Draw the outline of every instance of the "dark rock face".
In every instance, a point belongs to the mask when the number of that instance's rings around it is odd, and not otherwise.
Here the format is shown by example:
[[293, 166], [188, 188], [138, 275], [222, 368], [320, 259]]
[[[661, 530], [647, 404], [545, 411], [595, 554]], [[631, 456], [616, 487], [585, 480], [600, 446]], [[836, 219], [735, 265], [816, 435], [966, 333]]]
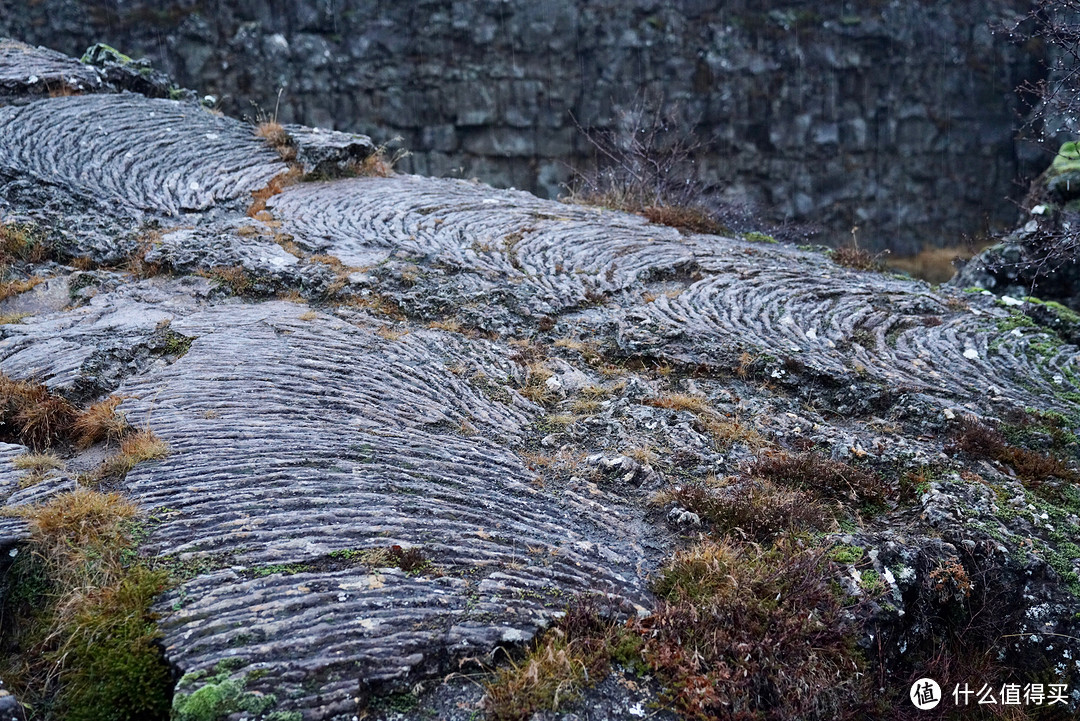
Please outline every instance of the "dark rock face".
[[[289, 168], [246, 124], [194, 104], [115, 92], [43, 99], [29, 80], [9, 86], [18, 103], [0, 107], [0, 213], [37, 223], [64, 247], [67, 260], [40, 267], [68, 296], [19, 324], [0, 324], [0, 369], [82, 400], [116, 392], [132, 424], [152, 426], [174, 452], [128, 473], [122, 490], [154, 516], [143, 552], [188, 572], [158, 603], [167, 657], [185, 677], [177, 692], [187, 695], [222, 672], [307, 719], [350, 719], [362, 714], [374, 691], [440, 678], [534, 636], [578, 593], [597, 592], [631, 613], [652, 607], [648, 578], [682, 537], [697, 535], [701, 518], [683, 508], [648, 506], [658, 489], [735, 472], [755, 451], [742, 442], [721, 446], [693, 413], [648, 402], [674, 390], [708, 403], [725, 418], [738, 418], [779, 448], [814, 448], [827, 457], [917, 468], [943, 460], [948, 422], [958, 416], [999, 417], [1028, 405], [1076, 418], [1080, 355], [1045, 326], [1023, 325], [988, 297], [839, 267], [820, 253], [734, 238], [683, 233], [624, 213], [574, 206], [472, 182], [407, 175], [300, 182], [265, 193]], [[886, 590], [865, 643], [891, 662], [939, 631], [910, 619], [935, 619], [927, 578], [948, 562], [982, 570], [975, 582], [1008, 597], [1011, 638], [1006, 653], [1075, 683], [1080, 600], [1066, 586], [1080, 562], [1062, 541], [1080, 530], [1075, 513], [1050, 516], [1004, 466], [981, 462], [976, 475], [957, 469], [929, 482], [906, 507], [899, 500], [839, 541], [862, 546]], [[23, 447], [0, 445], [0, 499], [7, 508], [32, 503], [76, 483], [61, 470], [26, 488], [11, 461]], [[409, 717], [470, 718], [477, 700], [447, 683], [422, 700]], [[0, 77], [28, 77], [25, 68], [62, 61], [28, 51], [0, 56]], [[140, 248], [159, 274], [133, 278], [114, 262]], [[22, 521], [0, 514], [0, 559], [26, 534]], [[359, 152], [364, 141], [334, 136], [323, 151]], [[405, 568], [389, 560], [414, 549], [425, 561]], [[616, 719], [630, 691], [601, 690], [611, 698]], [[297, 146], [315, 148], [314, 132], [294, 129]], [[65, 262], [86, 257], [104, 267], [80, 271]], [[177, 337], [186, 352], [162, 352]]]
[[392, 3], [363, 0], [336, 2], [125, 3], [121, 6], [84, 0], [49, 0], [31, 5], [8, 0], [0, 4], [0, 31], [79, 56], [89, 44], [103, 40], [130, 54], [149, 57], [182, 85], [218, 95], [229, 113], [253, 115], [252, 101], [269, 114], [280, 104], [280, 119], [368, 134], [381, 141], [400, 134], [413, 153], [403, 168], [426, 175], [470, 177], [555, 197], [570, 176], [569, 165], [587, 165], [592, 151], [574, 124], [607, 131], [617, 126], [617, 110], [645, 91], [684, 106], [687, 130], [708, 144], [698, 163], [697, 174], [730, 201], [756, 204], [777, 218], [822, 224], [836, 240], [858, 225], [862, 246], [904, 253], [935, 244], [955, 244], [960, 235], [1013, 222], [1015, 213], [1001, 199], [1014, 195], [1018, 163], [1013, 137], [1017, 109], [1012, 92], [1022, 79], [1037, 77], [1040, 59], [991, 35], [987, 22], [1027, 8], [1014, 0], [872, 4], [866, 7], [837, 2], [704, 3], [515, 1]]

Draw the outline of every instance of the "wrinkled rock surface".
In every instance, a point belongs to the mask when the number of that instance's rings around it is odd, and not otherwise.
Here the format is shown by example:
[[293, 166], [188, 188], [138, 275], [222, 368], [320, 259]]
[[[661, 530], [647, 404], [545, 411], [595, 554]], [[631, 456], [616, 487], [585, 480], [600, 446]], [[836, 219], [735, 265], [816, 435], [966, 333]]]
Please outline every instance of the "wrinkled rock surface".
[[[19, 99], [0, 108], [0, 214], [39, 223], [71, 258], [90, 258], [95, 271], [54, 263], [41, 271], [67, 280], [68, 300], [0, 329], [0, 369], [16, 378], [33, 377], [83, 403], [116, 392], [131, 423], [153, 427], [174, 452], [128, 473], [123, 489], [153, 519], [143, 552], [186, 571], [183, 582], [158, 602], [166, 654], [189, 692], [224, 661], [252, 690], [276, 695], [279, 710], [302, 711], [304, 719], [352, 719], [386, 689], [429, 688], [411, 717], [472, 718], [476, 689], [439, 679], [527, 640], [556, 617], [572, 595], [596, 591], [633, 614], [653, 606], [647, 580], [683, 537], [699, 532], [691, 513], [647, 502], [670, 484], [735, 472], [752, 450], [718, 445], [692, 413], [645, 403], [670, 390], [703, 398], [724, 416], [740, 418], [778, 447], [819, 449], [826, 456], [916, 467], [942, 460], [947, 421], [963, 414], [993, 418], [1028, 405], [1076, 418], [1080, 355], [1045, 326], [1008, 327], [1016, 312], [988, 296], [839, 267], [816, 251], [685, 233], [631, 215], [560, 203], [473, 182], [405, 175], [294, 183], [265, 199], [266, 208], [247, 215], [253, 196], [290, 167], [246, 125], [196, 104], [115, 92], [48, 98], [27, 80], [7, 86]], [[1003, 515], [1005, 500], [955, 473], [928, 484], [911, 507], [895, 507], [840, 539], [864, 546], [896, 599], [875, 618], [884, 657], [895, 658], [930, 635], [895, 611], [924, 603], [916, 584], [942, 559], [963, 558], [1009, 595], [1017, 619], [1010, 654], [1039, 660], [1076, 682], [1080, 602], [1061, 581], [1080, 559], [1047, 561], [1056, 535], [1005, 469], [988, 464], [978, 472], [1019, 493], [1020, 510]], [[10, 459], [24, 449], [0, 446], [0, 500], [8, 506], [30, 503], [73, 485], [65, 476], [22, 489]], [[655, 701], [649, 688], [632, 692], [609, 683], [592, 692], [596, 708], [616, 719], [621, 704]], [[29, 77], [25, 68], [60, 62], [49, 52], [0, 53], [0, 78]], [[370, 563], [370, 551], [419, 549], [428, 563], [409, 572]], [[0, 516], [0, 556], [18, 548], [22, 521]], [[139, 249], [159, 271], [135, 278], [117, 263]], [[586, 388], [600, 389], [603, 400], [565, 420]], [[543, 406], [530, 383], [536, 361], [548, 367]], [[191, 340], [185, 353], [169, 351], [169, 333]], [[1076, 517], [1052, 520], [1073, 534]]]

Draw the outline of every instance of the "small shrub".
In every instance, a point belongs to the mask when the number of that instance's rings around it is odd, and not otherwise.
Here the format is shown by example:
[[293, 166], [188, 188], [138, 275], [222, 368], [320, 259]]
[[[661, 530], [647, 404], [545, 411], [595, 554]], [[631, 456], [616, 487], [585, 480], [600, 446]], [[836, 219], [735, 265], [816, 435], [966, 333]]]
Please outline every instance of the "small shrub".
[[630, 107], [618, 112], [615, 131], [597, 132], [578, 127], [596, 153], [596, 170], [578, 174], [570, 190], [569, 202], [593, 205], [642, 214], [652, 222], [700, 233], [722, 233], [727, 231], [709, 208], [703, 183], [697, 179], [694, 156], [703, 149], [703, 144], [693, 139], [684, 129], [692, 125], [675, 104], [665, 109], [662, 99], [640, 98]]
[[854, 246], [842, 246], [832, 251], [831, 258], [837, 265], [863, 271], [871, 270], [881, 272], [885, 270], [885, 266], [881, 259], [881, 254], [872, 254], [868, 251]]
[[761, 457], [746, 470], [751, 475], [767, 479], [786, 487], [807, 491], [820, 498], [844, 502], [867, 502], [877, 504], [885, 500], [887, 490], [884, 481], [874, 472], [854, 467], [842, 462], [824, 458], [814, 453], [789, 454], [779, 453]]
[[1012, 467], [1025, 485], [1034, 490], [1042, 488], [1053, 478], [1075, 483], [1080, 476], [1057, 457], [1040, 453], [1009, 444], [1003, 434], [995, 428], [969, 418], [962, 418], [953, 432], [953, 440], [946, 450], [954, 453], [959, 451], [978, 458], [994, 460]]
[[859, 698], [863, 661], [854, 644], [856, 629], [828, 584], [829, 567], [820, 550], [805, 550], [783, 538], [770, 550], [707, 540], [679, 554], [663, 568], [653, 587], [660, 600], [652, 616], [641, 621], [645, 660], [665, 685], [665, 694], [683, 716], [692, 719], [734, 718], [767, 720], [860, 718]]
[[679, 505], [694, 513], [721, 533], [728, 534], [736, 533], [743, 537], [760, 542], [767, 541], [782, 533], [800, 530], [825, 530], [834, 522], [829, 512], [808, 493], [778, 487], [767, 480], [745, 479], [726, 486], [711, 488], [701, 484], [685, 484], [668, 493], [668, 497]]

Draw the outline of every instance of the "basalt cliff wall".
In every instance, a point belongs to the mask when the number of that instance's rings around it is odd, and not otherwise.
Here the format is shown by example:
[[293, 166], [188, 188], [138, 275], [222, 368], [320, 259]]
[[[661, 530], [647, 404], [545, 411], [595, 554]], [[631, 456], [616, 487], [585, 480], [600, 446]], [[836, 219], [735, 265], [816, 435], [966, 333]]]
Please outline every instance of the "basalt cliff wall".
[[0, 32], [77, 56], [92, 42], [106, 42], [133, 56], [147, 56], [184, 86], [220, 96], [223, 109], [235, 116], [277, 111], [282, 120], [370, 134], [378, 142], [400, 135], [412, 153], [402, 168], [420, 174], [478, 179], [556, 197], [577, 168], [593, 163], [591, 148], [574, 121], [596, 133], [616, 128], [619, 112], [643, 93], [682, 105], [686, 133], [705, 142], [696, 172], [728, 200], [758, 207], [767, 218], [820, 224], [829, 240], [846, 239], [857, 225], [862, 246], [906, 253], [1016, 221], [1015, 208], [1001, 200], [1023, 194], [1015, 179], [1046, 161], [1041, 157], [1029, 167], [1014, 139], [1020, 109], [1013, 90], [1023, 79], [1038, 79], [1042, 49], [1037, 43], [1018, 45], [993, 36], [988, 24], [1026, 9], [1020, 0], [893, 2], [748, 2], [560, 0], [439, 0], [406, 3], [375, 0], [100, 2], [92, 0], [0, 1]]

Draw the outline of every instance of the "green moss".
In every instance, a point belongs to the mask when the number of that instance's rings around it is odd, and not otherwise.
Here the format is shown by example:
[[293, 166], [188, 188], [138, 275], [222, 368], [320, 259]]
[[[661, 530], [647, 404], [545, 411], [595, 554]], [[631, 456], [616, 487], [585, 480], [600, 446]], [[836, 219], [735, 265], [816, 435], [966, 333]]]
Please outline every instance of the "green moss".
[[415, 710], [419, 704], [419, 699], [415, 694], [404, 692], [375, 698], [372, 703], [373, 707], [379, 710], [385, 710], [400, 713], [405, 713]]
[[884, 591], [885, 586], [878, 572], [872, 569], [864, 571], [861, 575], [860, 585], [869, 595], [875, 595]]
[[163, 589], [167, 579], [165, 574], [137, 567], [104, 603], [95, 604], [78, 618], [80, 632], [71, 639], [66, 651], [66, 663], [73, 667], [60, 701], [66, 712], [64, 718], [73, 721], [109, 721], [123, 719], [147, 719], [166, 718], [172, 687], [170, 671], [157, 644], [160, 635], [149, 609], [154, 599]]
[[[263, 715], [277, 703], [276, 695], [245, 691], [243, 684], [236, 680], [229, 678], [227, 672], [222, 672], [213, 677], [211, 681], [190, 693], [177, 693], [173, 700], [172, 711], [172, 721], [221, 721], [231, 714], [238, 712], [244, 712], [258, 716]], [[182, 682], [178, 687], [189, 685]]]
[[189, 350], [194, 339], [193, 337], [189, 337], [170, 330], [165, 333], [164, 346], [166, 354], [178, 357], [184, 356]]
[[1055, 301], [1045, 301], [1028, 295], [1024, 300], [1033, 304], [1042, 306], [1050, 310], [1062, 321], [1071, 324], [1080, 324], [1080, 315], [1071, 309]]
[[1016, 328], [1029, 327], [1037, 327], [1037, 324], [1028, 316], [1020, 312], [1013, 310], [1007, 318], [998, 319], [997, 326], [998, 330], [1003, 333], [1010, 332]]
[[312, 569], [308, 564], [300, 563], [292, 564], [275, 564], [251, 568], [246, 572], [258, 578], [276, 574], [287, 575], [293, 575], [310, 570]]
[[95, 64], [101, 59], [105, 59], [113, 61], [123, 65], [128, 65], [134, 63], [134, 60], [129, 56], [120, 52], [112, 46], [102, 43], [98, 43], [93, 46], [80, 58], [80, 62], [84, 64]]
[[742, 235], [744, 241], [773, 244], [779, 243], [773, 236], [755, 231], [756, 232], [749, 232]]
[[835, 561], [841, 563], [854, 563], [862, 559], [864, 552], [862, 548], [858, 546], [848, 545], [841, 545], [833, 548], [830, 552], [830, 558]]

